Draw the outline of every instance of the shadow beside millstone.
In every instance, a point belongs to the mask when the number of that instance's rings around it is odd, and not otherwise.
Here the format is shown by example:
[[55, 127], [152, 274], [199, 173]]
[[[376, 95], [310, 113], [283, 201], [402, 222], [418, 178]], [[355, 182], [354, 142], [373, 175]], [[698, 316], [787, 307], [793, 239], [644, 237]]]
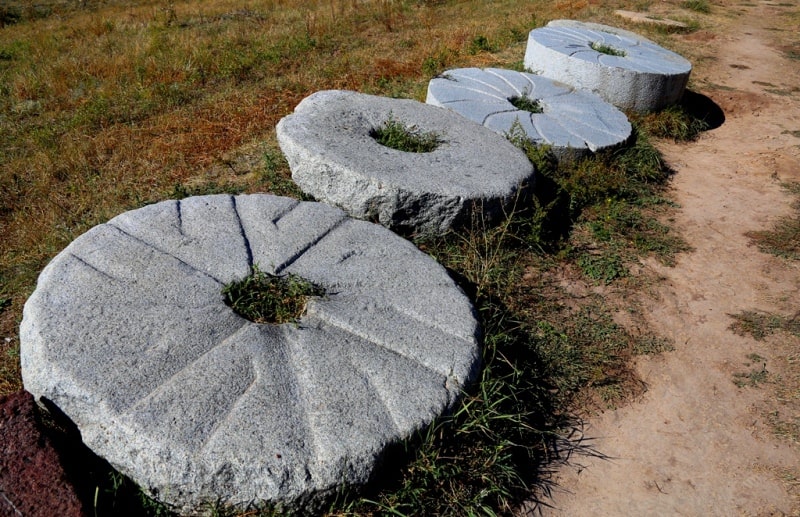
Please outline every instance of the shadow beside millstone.
[[67, 415], [48, 399], [42, 398], [37, 406], [39, 426], [55, 449], [68, 479], [74, 486], [83, 506], [84, 515], [95, 517], [149, 517], [174, 515], [167, 507], [147, 497], [133, 481], [117, 471], [104, 459], [98, 456], [84, 444], [79, 430]]
[[685, 111], [697, 119], [701, 120], [707, 124], [706, 130], [712, 130], [720, 127], [725, 121], [725, 115], [721, 107], [710, 98], [705, 95], [687, 89], [684, 93], [681, 104]]

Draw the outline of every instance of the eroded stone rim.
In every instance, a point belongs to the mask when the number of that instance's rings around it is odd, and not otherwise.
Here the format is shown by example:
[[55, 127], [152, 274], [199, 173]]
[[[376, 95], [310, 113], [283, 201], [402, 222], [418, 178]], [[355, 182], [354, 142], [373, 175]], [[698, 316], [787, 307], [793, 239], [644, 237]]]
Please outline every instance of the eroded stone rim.
[[[461, 68], [447, 71], [429, 82], [426, 103], [448, 108], [501, 134], [507, 134], [515, 122], [519, 122], [522, 128], [532, 141], [553, 146], [557, 152], [563, 149], [588, 150], [592, 152], [622, 143], [628, 139], [631, 133], [630, 123], [623, 113], [591, 92], [576, 90], [569, 86], [535, 74], [499, 69]], [[533, 113], [519, 109], [510, 102], [509, 98], [521, 96], [527, 97], [538, 102], [543, 109], [543, 113]]]
[[[186, 511], [212, 500], [242, 505], [259, 500], [303, 504], [343, 483], [364, 483], [385, 445], [403, 439], [452, 406], [479, 366], [478, 325], [468, 300], [439, 265], [407, 241], [374, 224], [349, 219], [340, 210], [324, 205], [265, 195], [236, 196], [218, 195], [167, 201], [125, 213], [79, 237], [47, 265], [25, 307], [20, 331], [22, 374], [26, 389], [53, 402], [78, 425], [85, 443], [157, 498]], [[328, 298], [312, 300], [299, 325], [257, 325], [237, 316], [223, 301], [221, 285], [245, 277], [254, 263], [273, 273], [292, 272], [328, 289]], [[364, 380], [362, 385], [347, 385], [348, 376]]]

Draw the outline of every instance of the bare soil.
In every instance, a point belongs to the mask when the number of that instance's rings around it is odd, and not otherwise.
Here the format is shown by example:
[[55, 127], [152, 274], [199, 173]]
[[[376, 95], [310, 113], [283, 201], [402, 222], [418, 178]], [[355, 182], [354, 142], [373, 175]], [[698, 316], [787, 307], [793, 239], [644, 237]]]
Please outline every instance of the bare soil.
[[62, 459], [49, 437], [42, 431], [33, 397], [29, 392], [21, 391], [0, 398], [0, 515], [6, 516], [45, 517], [55, 516], [64, 517], [80, 517], [89, 514], [82, 505], [81, 500], [75, 485], [62, 466]]
[[639, 358], [636, 367], [648, 388], [642, 397], [627, 406], [588, 417], [584, 443], [595, 455], [575, 453], [556, 475], [550, 506], [538, 508], [544, 515], [563, 516], [604, 515], [800, 515], [800, 338], [780, 331], [761, 341], [732, 332], [733, 314], [756, 310], [788, 317], [800, 311], [800, 264], [760, 252], [745, 233], [770, 228], [777, 220], [791, 214], [794, 199], [781, 184], [800, 181], [800, 15], [797, 1], [785, 3], [761, 1], [725, 5], [713, 3], [711, 14], [703, 18], [703, 30], [675, 37], [695, 64], [690, 89], [708, 97], [724, 111], [724, 123], [688, 145], [662, 141], [657, 144], [676, 173], [672, 182], [674, 200], [680, 205], [673, 224], [694, 250], [680, 255], [674, 268], [648, 261], [644, 266], [662, 277], [642, 299], [651, 328], [674, 341], [676, 350], [656, 356]]

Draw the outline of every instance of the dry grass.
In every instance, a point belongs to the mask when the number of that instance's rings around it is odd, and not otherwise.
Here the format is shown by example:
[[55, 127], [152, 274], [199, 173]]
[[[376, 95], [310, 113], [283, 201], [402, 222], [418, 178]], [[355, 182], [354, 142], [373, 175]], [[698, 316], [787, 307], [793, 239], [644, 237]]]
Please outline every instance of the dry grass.
[[791, 183], [783, 186], [788, 192], [799, 197], [793, 204], [794, 213], [777, 221], [771, 229], [747, 232], [746, 236], [762, 251], [790, 260], [800, 260], [800, 183]]

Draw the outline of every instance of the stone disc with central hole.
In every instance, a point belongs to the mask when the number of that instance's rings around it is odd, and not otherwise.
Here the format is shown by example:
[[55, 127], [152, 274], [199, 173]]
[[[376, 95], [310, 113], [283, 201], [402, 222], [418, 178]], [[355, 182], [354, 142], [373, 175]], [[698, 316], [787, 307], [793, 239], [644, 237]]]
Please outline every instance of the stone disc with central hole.
[[[691, 63], [681, 56], [659, 46], [653, 42], [628, 31], [593, 23], [585, 23], [569, 20], [556, 20], [544, 27], [532, 30], [529, 35], [524, 61], [526, 69], [578, 88], [590, 90], [617, 107], [642, 112], [653, 111], [675, 103], [681, 99], [692, 69]], [[611, 55], [595, 49], [603, 47], [624, 55]]]
[[[342, 211], [326, 205], [267, 195], [236, 196], [217, 195], [162, 202], [120, 215], [77, 238], [45, 268], [25, 308], [20, 331], [22, 374], [26, 390], [53, 403], [76, 424], [86, 444], [155, 498], [189, 512], [210, 501], [242, 506], [254, 501], [284, 502], [292, 508], [312, 507], [341, 485], [366, 483], [385, 447], [410, 436], [453, 406], [463, 387], [473, 379], [479, 366], [479, 329], [471, 304], [441, 266], [409, 242], [378, 225], [348, 218]], [[296, 274], [326, 289], [326, 297], [310, 299], [306, 313], [297, 324], [259, 325], [239, 317], [223, 300], [222, 286], [246, 277], [254, 265], [271, 274]]]
[[[620, 111], [590, 92], [578, 90], [541, 76], [509, 70], [496, 69], [463, 68], [448, 71], [429, 82], [426, 103], [448, 108], [501, 134], [509, 133], [516, 122], [531, 140], [537, 143], [550, 145], [557, 156], [585, 154], [624, 143], [631, 135], [631, 126], [626, 116]], [[541, 113], [536, 113], [516, 107], [514, 101], [521, 98], [535, 102]]]
[[[304, 192], [343, 209], [354, 217], [377, 221], [391, 229], [408, 233], [439, 234], [470, 221], [475, 212], [483, 222], [497, 221], [518, 198], [520, 187], [533, 181], [534, 168], [525, 155], [503, 137], [450, 111], [411, 100], [385, 98], [348, 91], [322, 91], [309, 96], [297, 106], [294, 113], [283, 118], [276, 127], [277, 138], [292, 170], [292, 177]], [[371, 134], [391, 120], [417, 133], [436, 135], [441, 143], [431, 152], [406, 152], [381, 145]]]

